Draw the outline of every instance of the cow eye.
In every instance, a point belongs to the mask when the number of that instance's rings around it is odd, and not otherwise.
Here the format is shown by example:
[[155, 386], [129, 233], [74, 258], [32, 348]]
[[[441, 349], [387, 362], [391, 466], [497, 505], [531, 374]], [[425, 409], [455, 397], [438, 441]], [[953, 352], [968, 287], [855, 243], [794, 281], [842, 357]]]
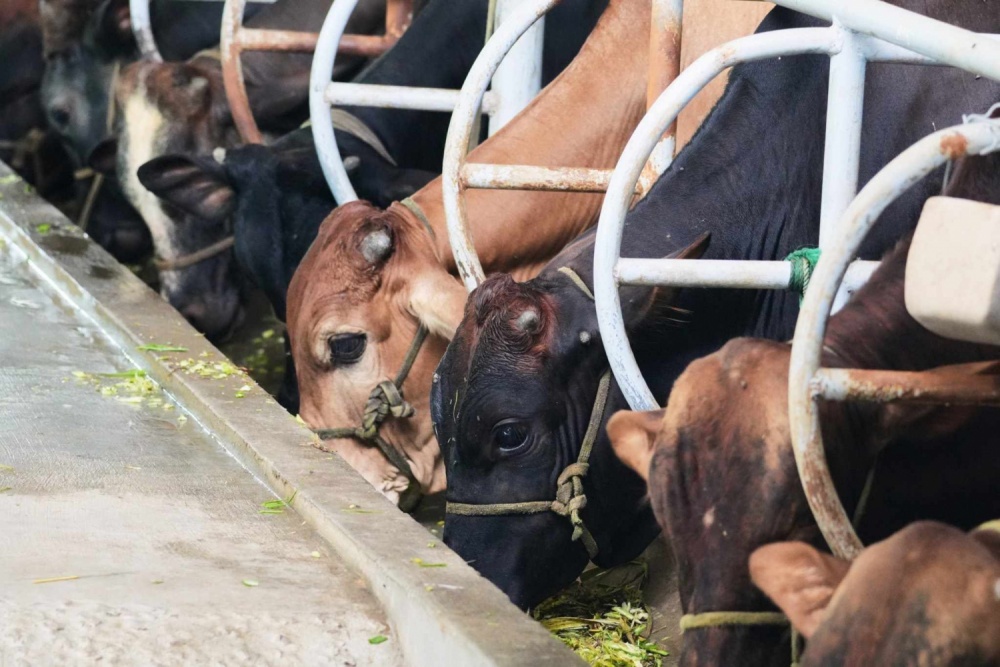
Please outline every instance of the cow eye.
[[497, 424], [492, 431], [492, 435], [493, 441], [501, 454], [510, 455], [520, 450], [528, 443], [529, 427], [526, 423], [516, 420], [507, 420]]
[[331, 360], [334, 365], [349, 365], [355, 363], [360, 359], [364, 352], [366, 347], [366, 334], [359, 334], [351, 333], [349, 334], [339, 334], [332, 336], [328, 339], [328, 343], [331, 354]]

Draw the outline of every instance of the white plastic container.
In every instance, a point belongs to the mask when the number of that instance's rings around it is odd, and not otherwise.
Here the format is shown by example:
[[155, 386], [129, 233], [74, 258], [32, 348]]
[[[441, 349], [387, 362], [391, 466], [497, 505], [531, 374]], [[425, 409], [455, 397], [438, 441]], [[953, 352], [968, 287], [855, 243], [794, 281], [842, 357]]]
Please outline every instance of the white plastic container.
[[936, 334], [957, 340], [1000, 345], [1000, 206], [963, 199], [939, 196], [927, 199], [908, 256], [905, 280], [905, 304], [910, 314], [922, 325]]

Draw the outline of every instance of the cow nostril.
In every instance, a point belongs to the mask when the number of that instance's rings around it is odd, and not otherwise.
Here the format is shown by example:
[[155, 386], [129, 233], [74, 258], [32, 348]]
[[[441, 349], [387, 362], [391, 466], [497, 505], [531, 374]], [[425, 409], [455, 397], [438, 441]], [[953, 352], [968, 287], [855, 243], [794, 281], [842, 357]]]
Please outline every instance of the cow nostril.
[[65, 127], [69, 125], [70, 119], [70, 113], [66, 108], [58, 107], [50, 110], [50, 116], [53, 124], [59, 127]]

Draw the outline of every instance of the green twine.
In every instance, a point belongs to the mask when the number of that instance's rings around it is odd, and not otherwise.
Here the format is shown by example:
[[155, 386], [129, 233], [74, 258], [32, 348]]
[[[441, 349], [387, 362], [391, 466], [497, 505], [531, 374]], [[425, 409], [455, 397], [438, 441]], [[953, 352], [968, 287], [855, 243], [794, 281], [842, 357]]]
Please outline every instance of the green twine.
[[800, 304], [805, 293], [821, 252], [819, 248], [805, 247], [793, 251], [784, 260], [791, 263], [791, 276], [788, 289], [798, 292]]

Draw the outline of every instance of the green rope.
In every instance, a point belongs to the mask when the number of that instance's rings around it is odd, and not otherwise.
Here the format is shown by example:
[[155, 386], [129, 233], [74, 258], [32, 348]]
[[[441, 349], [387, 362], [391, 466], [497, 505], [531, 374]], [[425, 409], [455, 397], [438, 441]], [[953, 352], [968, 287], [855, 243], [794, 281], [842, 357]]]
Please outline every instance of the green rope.
[[812, 274], [819, 259], [821, 252], [819, 248], [804, 247], [793, 251], [784, 260], [791, 263], [791, 276], [788, 289], [797, 292], [799, 296], [800, 304], [808, 287]]

